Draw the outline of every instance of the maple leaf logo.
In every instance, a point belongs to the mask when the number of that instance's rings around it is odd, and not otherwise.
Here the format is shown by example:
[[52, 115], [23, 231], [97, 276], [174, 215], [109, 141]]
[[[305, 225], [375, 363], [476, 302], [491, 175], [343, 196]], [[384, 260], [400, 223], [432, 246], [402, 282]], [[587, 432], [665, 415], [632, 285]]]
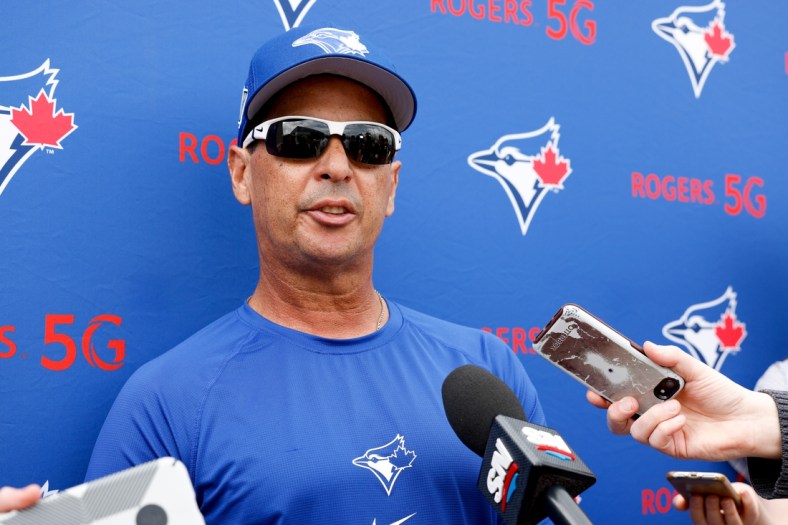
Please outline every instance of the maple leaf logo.
[[734, 46], [733, 35], [727, 32], [724, 26], [719, 20], [715, 20], [704, 34], [704, 39], [709, 49], [713, 56], [722, 60], [727, 60]]
[[568, 177], [571, 172], [569, 161], [559, 154], [552, 144], [541, 150], [540, 156], [533, 160], [533, 167], [541, 182], [540, 187], [550, 187], [557, 190], [563, 188], [563, 181]]
[[722, 347], [727, 350], [738, 350], [741, 343], [746, 335], [745, 324], [737, 322], [735, 314], [728, 310], [722, 317], [719, 323], [715, 327], [715, 332], [719, 340]]
[[23, 105], [18, 108], [11, 108], [11, 122], [25, 138], [25, 145], [36, 146], [40, 149], [48, 147], [63, 149], [59, 142], [78, 127], [73, 123], [74, 113], [65, 113], [62, 108], [56, 112], [55, 99], [50, 99], [42, 88], [36, 99], [29, 97], [30, 110]]

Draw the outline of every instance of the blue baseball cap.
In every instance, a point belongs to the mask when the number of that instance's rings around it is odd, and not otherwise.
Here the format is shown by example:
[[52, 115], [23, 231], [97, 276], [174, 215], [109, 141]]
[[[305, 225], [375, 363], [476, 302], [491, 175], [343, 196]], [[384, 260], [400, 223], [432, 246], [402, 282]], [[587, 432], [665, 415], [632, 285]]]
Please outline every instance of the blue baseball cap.
[[360, 82], [379, 94], [388, 106], [398, 131], [404, 131], [411, 123], [416, 113], [416, 100], [414, 92], [408, 84], [397, 72], [392, 62], [377, 50], [375, 46], [354, 31], [329, 27], [297, 27], [271, 40], [258, 49], [251, 61], [248, 77], [243, 90], [239, 120], [238, 144], [242, 144], [246, 134], [249, 121], [277, 93], [287, 85], [311, 75], [322, 74], [338, 75]]

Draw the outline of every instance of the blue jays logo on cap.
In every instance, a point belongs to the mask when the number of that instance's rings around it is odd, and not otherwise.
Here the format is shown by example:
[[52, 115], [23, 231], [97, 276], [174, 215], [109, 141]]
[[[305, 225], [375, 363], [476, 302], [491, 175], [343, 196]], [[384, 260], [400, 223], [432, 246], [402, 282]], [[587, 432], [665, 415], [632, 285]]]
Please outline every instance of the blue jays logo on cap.
[[333, 28], [322, 28], [313, 31], [293, 42], [292, 46], [295, 47], [312, 44], [318, 46], [327, 54], [353, 54], [363, 56], [367, 55], [369, 51], [365, 45], [361, 43], [359, 35], [352, 31]]
[[677, 8], [670, 16], [657, 19], [652, 22], [652, 28], [656, 34], [673, 45], [681, 57], [691, 81], [695, 97], [699, 98], [712, 68], [719, 62], [725, 63], [735, 46], [733, 35], [727, 32], [724, 24], [725, 12], [725, 4], [720, 0], [715, 0], [706, 6], [685, 6]]

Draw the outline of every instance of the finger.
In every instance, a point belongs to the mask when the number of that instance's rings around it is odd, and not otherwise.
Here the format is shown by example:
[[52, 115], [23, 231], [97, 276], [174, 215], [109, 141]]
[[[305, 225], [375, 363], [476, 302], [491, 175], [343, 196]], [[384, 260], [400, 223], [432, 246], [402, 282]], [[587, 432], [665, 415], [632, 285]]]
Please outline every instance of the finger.
[[596, 393], [590, 390], [586, 391], [586, 397], [589, 402], [593, 405], [599, 408], [606, 409], [610, 406], [611, 403]]
[[743, 521], [736, 506], [734, 502], [731, 498], [723, 498], [720, 504], [723, 513], [724, 521], [725, 525], [743, 525]]
[[742, 522], [747, 525], [752, 525], [758, 523], [762, 518], [759, 498], [750, 486], [742, 483], [737, 482], [732, 484], [740, 496], [741, 505], [737, 510]]
[[720, 498], [715, 495], [709, 495], [705, 497], [704, 505], [705, 509], [706, 523], [709, 525], [725, 525], [725, 516], [721, 513]]
[[657, 426], [648, 438], [648, 444], [653, 448], [667, 454], [677, 457], [688, 458], [690, 453], [686, 450], [688, 445], [684, 435], [681, 431], [686, 425], [686, 416], [680, 414], [672, 418], [664, 421]]
[[694, 525], [707, 525], [704, 498], [701, 496], [694, 495], [690, 497], [689, 506], [690, 517]]
[[643, 346], [644, 351], [651, 360], [658, 364], [672, 369], [687, 381], [696, 378], [709, 371], [709, 367], [677, 347], [672, 345], [658, 345], [650, 341], [646, 341]]
[[636, 413], [638, 406], [637, 401], [631, 397], [626, 397], [611, 404], [607, 412], [607, 417], [608, 427], [613, 434], [625, 434], [630, 432], [630, 428], [633, 423], [632, 416]]
[[682, 511], [687, 511], [689, 508], [689, 503], [681, 494], [676, 494], [673, 499], [673, 505], [677, 510]]
[[13, 510], [23, 509], [32, 505], [40, 498], [40, 487], [34, 484], [20, 489], [6, 487], [0, 488], [0, 512], [7, 512]]
[[638, 420], [633, 423], [631, 430], [632, 436], [641, 443], [646, 443], [654, 445], [651, 440], [652, 436], [658, 429], [662, 425], [657, 436], [657, 444], [660, 444], [659, 450], [664, 450], [673, 434], [682, 428], [685, 421], [683, 415], [679, 419], [675, 419], [680, 416], [681, 404], [675, 399], [654, 406], [645, 412]]

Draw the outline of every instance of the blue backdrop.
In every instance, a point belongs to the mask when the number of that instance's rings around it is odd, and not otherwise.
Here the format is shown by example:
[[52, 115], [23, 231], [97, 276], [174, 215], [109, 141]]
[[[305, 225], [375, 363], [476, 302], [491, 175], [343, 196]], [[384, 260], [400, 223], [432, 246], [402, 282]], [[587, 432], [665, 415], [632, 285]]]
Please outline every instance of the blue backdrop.
[[257, 277], [257, 256], [250, 213], [233, 199], [224, 158], [235, 133], [242, 87], [251, 54], [266, 39], [300, 24], [332, 24], [373, 34], [417, 92], [419, 104], [415, 124], [405, 133], [397, 210], [385, 226], [376, 254], [375, 286], [388, 298], [452, 321], [489, 330], [510, 343], [536, 384], [549, 419], [598, 476], [598, 483], [583, 494], [582, 506], [596, 523], [671, 523], [689, 520], [671, 509], [666, 470], [717, 470], [736, 477], [728, 465], [677, 461], [607, 431], [603, 413], [585, 403], [584, 388], [531, 352], [531, 338], [563, 302], [579, 302], [636, 341], [674, 342], [749, 388], [772, 362], [787, 357], [782, 332], [788, 294], [786, 232], [788, 105], [788, 4], [767, 1], [425, 0], [374, 2], [355, 0], [261, 0], [224, 3], [159, 1], [5, 2], [0, 10], [5, 18], [0, 63], [0, 321], [0, 484], [46, 483], [49, 491], [81, 483], [96, 435], [118, 390], [136, 368], [236, 306], [251, 293]]

